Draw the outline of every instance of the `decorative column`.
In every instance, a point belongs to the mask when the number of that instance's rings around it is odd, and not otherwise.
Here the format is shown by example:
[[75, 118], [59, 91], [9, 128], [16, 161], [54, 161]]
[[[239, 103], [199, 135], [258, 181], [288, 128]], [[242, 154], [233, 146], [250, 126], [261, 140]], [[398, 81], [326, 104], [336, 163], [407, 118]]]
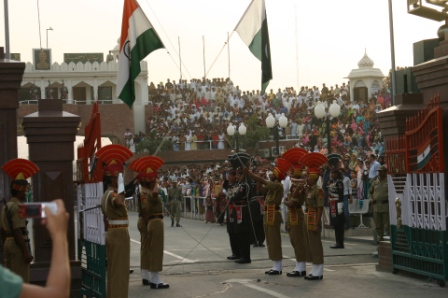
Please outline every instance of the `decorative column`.
[[[63, 99], [40, 99], [38, 107], [38, 111], [23, 118], [23, 126], [29, 147], [29, 158], [40, 167], [40, 172], [33, 177], [33, 193], [36, 202], [44, 202], [59, 198], [63, 199], [67, 211], [70, 215], [68, 230], [69, 255], [72, 278], [72, 298], [76, 295], [81, 286], [81, 263], [76, 260], [75, 251], [74, 209], [75, 201], [73, 177], [74, 143], [81, 117], [63, 111]], [[35, 221], [33, 225], [35, 260], [31, 267], [30, 276], [30, 282], [37, 284], [45, 284], [49, 271], [53, 243], [46, 228], [41, 225], [39, 221]]]
[[[17, 145], [17, 110], [19, 106], [18, 95], [25, 67], [25, 63], [5, 59], [4, 52], [4, 48], [0, 46], [0, 133], [2, 137], [2, 142], [0, 142], [0, 167], [9, 160], [16, 158], [18, 154]], [[2, 171], [0, 171], [0, 200], [4, 198], [9, 202], [10, 196], [10, 187], [11, 179]], [[3, 263], [3, 245], [0, 238], [0, 263]], [[0, 209], [4, 206], [0, 201]]]

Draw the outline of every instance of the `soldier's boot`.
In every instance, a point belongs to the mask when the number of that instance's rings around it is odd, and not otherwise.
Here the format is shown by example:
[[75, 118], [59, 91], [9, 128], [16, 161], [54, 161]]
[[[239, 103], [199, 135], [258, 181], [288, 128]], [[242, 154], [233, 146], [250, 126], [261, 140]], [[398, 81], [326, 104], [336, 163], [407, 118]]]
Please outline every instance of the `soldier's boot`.
[[174, 220], [172, 219], [171, 223], [171, 227], [174, 227]]

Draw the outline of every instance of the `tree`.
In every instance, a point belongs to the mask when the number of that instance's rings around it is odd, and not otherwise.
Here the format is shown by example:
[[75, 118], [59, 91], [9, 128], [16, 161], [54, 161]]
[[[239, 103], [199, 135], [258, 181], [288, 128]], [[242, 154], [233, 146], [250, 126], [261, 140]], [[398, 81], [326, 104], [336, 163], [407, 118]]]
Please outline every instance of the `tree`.
[[138, 152], [147, 152], [151, 155], [153, 155], [156, 151], [160, 144], [162, 144], [160, 148], [160, 151], [166, 151], [172, 149], [172, 141], [168, 138], [165, 139], [159, 135], [155, 129], [149, 133], [149, 136], [146, 136], [142, 141], [137, 144], [136, 148]]
[[[261, 121], [263, 121], [258, 118], [257, 114], [253, 114], [250, 118], [244, 121], [245, 126], [247, 127], [247, 131], [245, 135], [240, 137], [240, 148], [246, 148], [244, 149], [252, 148], [252, 154], [256, 154], [256, 149], [258, 149], [258, 145], [259, 141], [263, 140], [267, 140], [269, 136], [269, 129], [262, 125]], [[233, 143], [233, 136], [231, 139], [231, 143]]]

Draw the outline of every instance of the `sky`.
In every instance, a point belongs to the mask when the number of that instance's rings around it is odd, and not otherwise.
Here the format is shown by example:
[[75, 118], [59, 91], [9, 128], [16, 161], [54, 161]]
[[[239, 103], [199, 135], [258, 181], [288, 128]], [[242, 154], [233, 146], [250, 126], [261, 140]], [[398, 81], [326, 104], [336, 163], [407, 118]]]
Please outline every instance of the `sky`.
[[[366, 52], [375, 63], [374, 67], [379, 69], [386, 75], [391, 67], [388, 0], [308, 0], [265, 0], [267, 12], [272, 58], [273, 79], [267, 89], [304, 86], [331, 86], [347, 82], [346, 78]], [[251, 0], [137, 0], [167, 48], [155, 51], [146, 58], [148, 65], [148, 82], [166, 82], [167, 78], [178, 81], [180, 77], [179, 62], [179, 43], [182, 63], [182, 79], [200, 78], [204, 76], [204, 68], [208, 78], [229, 77], [229, 66], [228, 50], [230, 54], [230, 76], [235, 85], [239, 85], [241, 90], [258, 90], [261, 84], [261, 65], [244, 44], [234, 29]], [[48, 46], [51, 50], [53, 62], [63, 63], [63, 53], [103, 52], [105, 57], [116, 45], [120, 34], [124, 0], [9, 0], [10, 49], [12, 53], [21, 53], [23, 62], [32, 62], [32, 49]], [[413, 66], [412, 46], [414, 42], [437, 37], [437, 29], [443, 24], [407, 14], [407, 0], [393, 0], [396, 66]], [[0, 25], [0, 47], [5, 44], [5, 26], [3, 21]], [[228, 49], [225, 44], [228, 32], [231, 36]], [[38, 3], [40, 15], [40, 27], [38, 19]], [[0, 13], [4, 16], [3, 4]]]

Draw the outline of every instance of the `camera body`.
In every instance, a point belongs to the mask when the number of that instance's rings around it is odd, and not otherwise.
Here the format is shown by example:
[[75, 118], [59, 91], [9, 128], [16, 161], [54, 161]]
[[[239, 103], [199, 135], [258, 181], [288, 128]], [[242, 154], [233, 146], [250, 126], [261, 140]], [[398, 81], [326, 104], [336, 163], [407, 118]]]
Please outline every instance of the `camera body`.
[[55, 214], [56, 214], [58, 209], [56, 203], [50, 202], [43, 202], [41, 203], [26, 203], [22, 204], [21, 215], [22, 217], [27, 218], [46, 218], [45, 207], [49, 207], [54, 215]]

